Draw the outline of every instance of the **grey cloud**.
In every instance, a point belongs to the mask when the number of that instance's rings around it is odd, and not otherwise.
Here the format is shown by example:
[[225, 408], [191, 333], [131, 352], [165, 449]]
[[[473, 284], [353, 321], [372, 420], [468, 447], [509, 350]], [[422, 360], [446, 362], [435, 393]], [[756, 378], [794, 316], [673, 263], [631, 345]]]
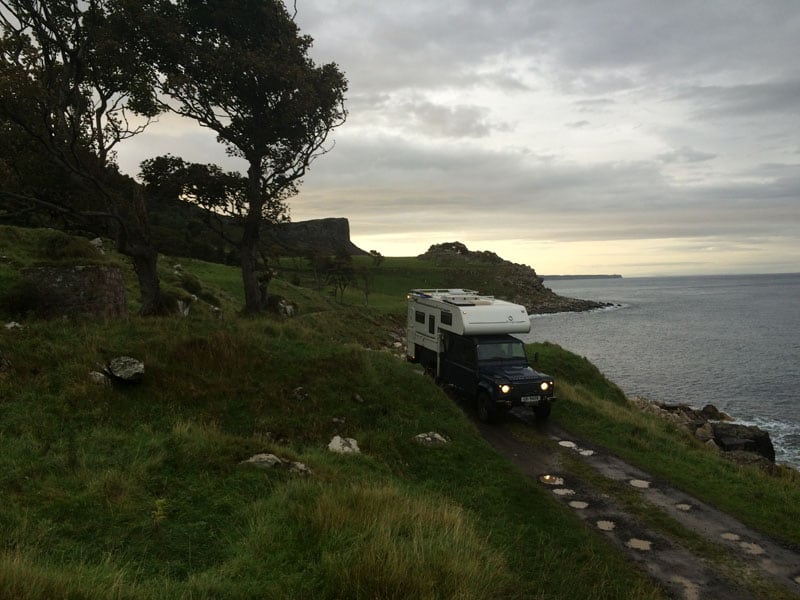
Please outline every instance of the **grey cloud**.
[[[798, 194], [797, 181], [784, 177], [757, 185], [750, 183], [682, 187], [665, 178], [655, 163], [611, 163], [590, 166], [531, 160], [523, 154], [452, 148], [447, 152], [386, 138], [366, 143], [346, 144], [352, 156], [339, 158], [344, 163], [358, 163], [359, 189], [353, 190], [353, 177], [341, 182], [339, 166], [333, 160], [310, 176], [303, 191], [305, 210], [318, 211], [320, 216], [336, 207], [337, 214], [351, 209], [355, 224], [360, 217], [369, 221], [376, 231], [439, 230], [444, 224], [454, 229], [485, 229], [488, 223], [497, 223], [507, 237], [517, 230], [535, 235], [545, 230], [562, 239], [633, 239], [727, 235], [764, 234], [777, 231], [787, 234], [800, 217], [796, 203], [785, 200]], [[787, 225], [775, 228], [775, 219]], [[309, 190], [320, 192], [306, 197]]]
[[666, 163], [693, 163], [709, 161], [714, 159], [718, 155], [709, 153], [702, 152], [686, 146], [670, 152], [658, 155], [658, 159]]
[[725, 86], [692, 86], [678, 95], [679, 99], [690, 101], [695, 107], [696, 114], [704, 118], [715, 117], [745, 117], [769, 114], [784, 114], [796, 117], [798, 113], [798, 98], [800, 98], [800, 78], [783, 81]]
[[459, 105], [451, 106], [425, 101], [404, 104], [400, 108], [404, 115], [402, 121], [408, 124], [432, 137], [459, 138], [480, 138], [488, 136], [494, 130], [508, 130], [510, 126], [504, 123], [492, 123], [488, 117], [490, 111], [484, 107], [469, 105]]

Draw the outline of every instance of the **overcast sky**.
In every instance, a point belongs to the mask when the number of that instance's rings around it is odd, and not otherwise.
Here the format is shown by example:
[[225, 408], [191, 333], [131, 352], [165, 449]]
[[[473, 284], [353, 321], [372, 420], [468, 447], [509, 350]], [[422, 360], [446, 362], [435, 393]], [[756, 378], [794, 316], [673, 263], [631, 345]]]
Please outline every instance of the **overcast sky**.
[[[620, 273], [626, 276], [800, 271], [800, 2], [796, 0], [381, 0], [296, 0], [298, 25], [316, 41], [312, 53], [317, 63], [337, 62], [349, 80], [347, 123], [333, 133], [333, 150], [315, 163], [291, 205], [292, 220], [347, 216], [355, 244], [391, 256], [412, 256], [424, 252], [431, 244], [458, 240], [475, 250], [492, 250], [507, 259], [533, 266], [540, 273]], [[120, 165], [134, 175], [142, 159], [169, 152], [189, 160], [234, 166], [210, 134], [174, 117], [162, 117], [158, 124], [120, 148]]]

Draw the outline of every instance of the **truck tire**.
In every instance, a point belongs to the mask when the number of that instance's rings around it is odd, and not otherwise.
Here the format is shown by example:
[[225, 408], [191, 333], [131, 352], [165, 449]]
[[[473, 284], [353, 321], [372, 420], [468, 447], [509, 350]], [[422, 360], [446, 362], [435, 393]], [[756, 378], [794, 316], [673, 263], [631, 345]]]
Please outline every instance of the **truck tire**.
[[476, 399], [476, 405], [478, 417], [481, 422], [490, 424], [496, 421], [496, 410], [489, 394], [485, 392], [479, 392]]
[[551, 410], [552, 404], [548, 400], [532, 408], [535, 416], [537, 420], [545, 420], [549, 417]]

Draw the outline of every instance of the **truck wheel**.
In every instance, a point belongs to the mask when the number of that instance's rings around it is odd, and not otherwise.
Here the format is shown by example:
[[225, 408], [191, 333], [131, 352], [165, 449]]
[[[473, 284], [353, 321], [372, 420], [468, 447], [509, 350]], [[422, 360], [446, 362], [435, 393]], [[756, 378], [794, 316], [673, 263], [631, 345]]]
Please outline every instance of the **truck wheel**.
[[493, 403], [489, 395], [485, 392], [481, 392], [477, 396], [476, 400], [478, 417], [481, 422], [486, 423], [493, 423], [496, 418], [496, 411]]
[[537, 420], [544, 420], [548, 418], [550, 414], [552, 406], [550, 402], [545, 402], [533, 407], [533, 411]]

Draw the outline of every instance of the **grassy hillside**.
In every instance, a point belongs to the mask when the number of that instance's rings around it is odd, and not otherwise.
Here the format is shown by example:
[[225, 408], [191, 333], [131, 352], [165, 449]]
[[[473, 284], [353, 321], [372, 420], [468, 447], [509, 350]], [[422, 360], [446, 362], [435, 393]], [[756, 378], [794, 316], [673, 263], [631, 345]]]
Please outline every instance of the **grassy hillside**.
[[[165, 288], [176, 294], [201, 293], [189, 316], [111, 321], [39, 320], [6, 312], [24, 327], [0, 331], [0, 478], [0, 598], [661, 598], [661, 592], [536, 483], [524, 477], [487, 446], [463, 411], [415, 368], [385, 350], [392, 331], [402, 324], [405, 291], [410, 287], [452, 285], [445, 271], [410, 259], [396, 259], [381, 267], [367, 308], [358, 290], [349, 291], [342, 306], [329, 295], [274, 279], [271, 290], [299, 304], [299, 315], [293, 319], [236, 317], [241, 300], [237, 270], [200, 261], [164, 258], [161, 266]], [[769, 480], [757, 472], [727, 465], [669, 428], [631, 410], [619, 391], [587, 362], [553, 345], [540, 345], [543, 367], [559, 377], [560, 397], [552, 418], [650, 466], [668, 446], [672, 456], [665, 469], [687, 469], [682, 485], [705, 489], [704, 473], [720, 480], [716, 495], [735, 497], [759, 485], [763, 505], [758, 514], [731, 501], [752, 522], [766, 522], [786, 540], [800, 543], [797, 482], [789, 478]], [[54, 232], [0, 228], [0, 300], [17, 288], [20, 267], [51, 257], [68, 244]], [[109, 386], [92, 383], [88, 373], [118, 354], [143, 359], [147, 372], [140, 386]], [[283, 466], [265, 470], [242, 462], [262, 452], [307, 465], [312, 474], [298, 474]], [[59, 252], [61, 260], [100, 260], [128, 264], [111, 253], [98, 257], [78, 241], [75, 250]], [[326, 449], [334, 434], [357, 439], [361, 455], [338, 455]], [[433, 430], [451, 440], [443, 446], [423, 447], [413, 437]]]

